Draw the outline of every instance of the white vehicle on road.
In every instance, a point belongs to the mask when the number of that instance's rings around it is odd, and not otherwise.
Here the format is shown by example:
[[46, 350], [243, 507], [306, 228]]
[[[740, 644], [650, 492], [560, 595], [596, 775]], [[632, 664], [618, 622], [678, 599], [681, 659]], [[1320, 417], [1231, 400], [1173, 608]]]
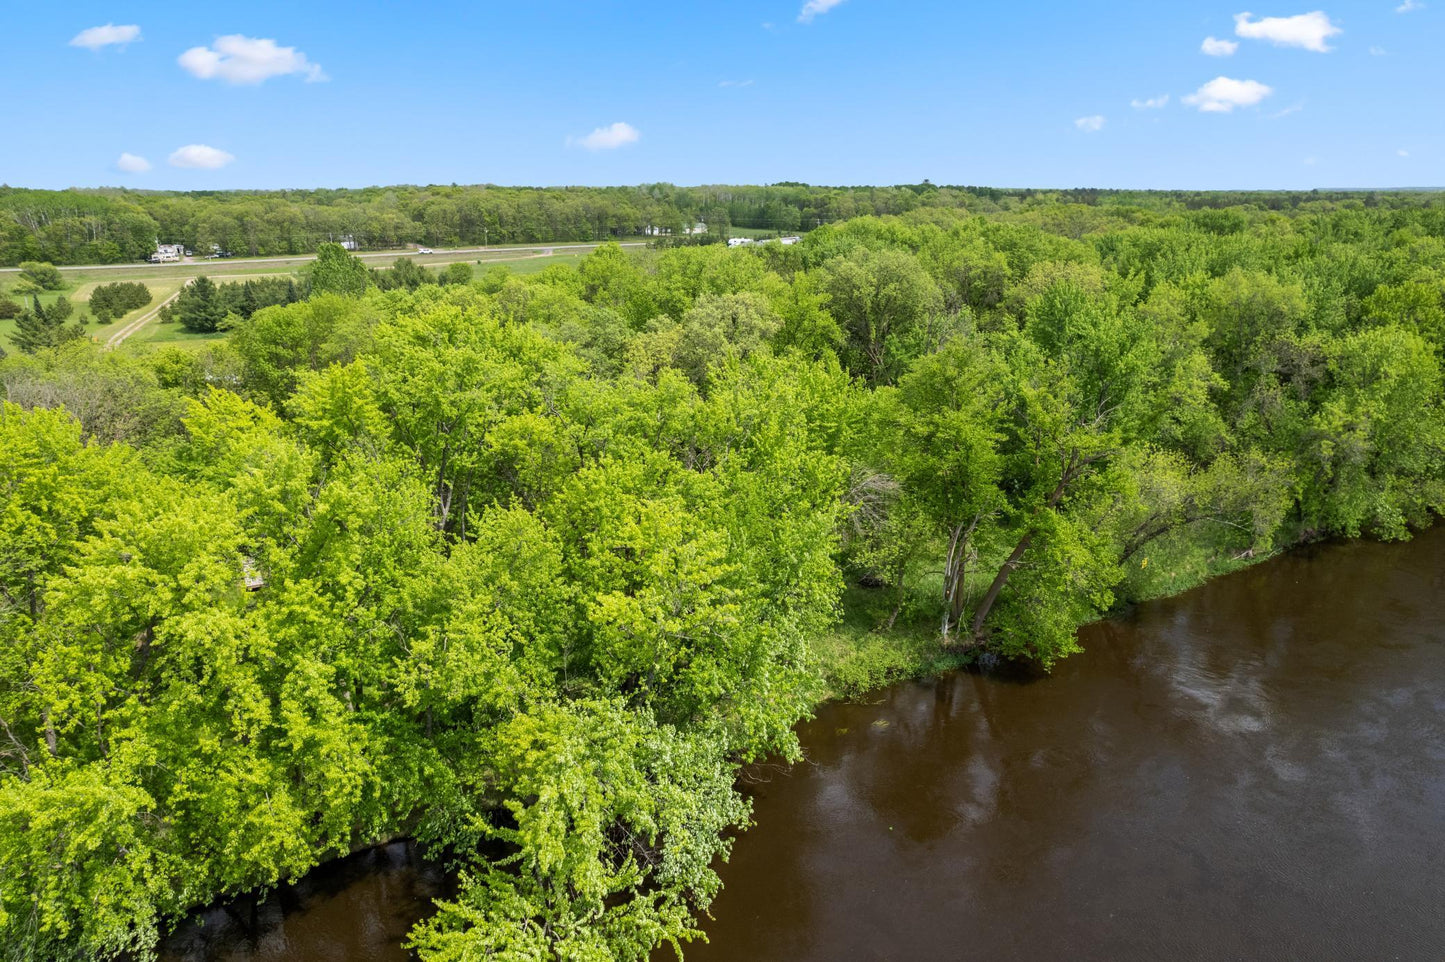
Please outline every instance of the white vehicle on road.
[[435, 253], [431, 248], [418, 248], [416, 253], [419, 255], [427, 255]]

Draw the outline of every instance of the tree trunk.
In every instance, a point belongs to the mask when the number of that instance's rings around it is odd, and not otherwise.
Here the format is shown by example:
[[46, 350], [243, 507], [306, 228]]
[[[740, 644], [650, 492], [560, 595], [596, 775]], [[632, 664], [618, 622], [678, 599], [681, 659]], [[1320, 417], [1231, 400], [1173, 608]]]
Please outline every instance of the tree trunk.
[[974, 646], [981, 646], [984, 641], [983, 629], [990, 611], [1014, 570], [1018, 568], [1035, 534], [1033, 521], [1041, 510], [1051, 510], [1061, 501], [1068, 488], [1085, 466], [1097, 459], [1092, 459], [1076, 462], [1071, 454], [1062, 472], [1060, 480], [1041, 508], [1036, 509], [1025, 532], [1008, 558], [999, 570], [975, 613], [971, 627]]
[[1029, 530], [1024, 534], [1007, 560], [1001, 567], [977, 608], [971, 626], [974, 645], [983, 644], [983, 628], [991, 609], [1012, 573], [1019, 565], [1033, 538], [1033, 531]]
[[943, 641], [947, 643], [949, 636], [962, 620], [965, 597], [964, 585], [972, 537], [981, 519], [982, 514], [976, 514], [966, 527], [962, 522], [955, 526], [950, 537], [950, 544], [944, 572], [944, 615], [942, 629]]
[[45, 732], [45, 740], [50, 756], [54, 759], [58, 754], [58, 738], [51, 717], [49, 710], [42, 711], [42, 716]]

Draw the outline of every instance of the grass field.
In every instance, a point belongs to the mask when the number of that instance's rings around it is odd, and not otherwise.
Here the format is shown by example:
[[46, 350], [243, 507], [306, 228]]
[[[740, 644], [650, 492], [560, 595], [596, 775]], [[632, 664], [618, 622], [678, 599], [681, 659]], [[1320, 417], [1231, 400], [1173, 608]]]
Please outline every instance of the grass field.
[[[69, 298], [76, 308], [76, 317], [83, 312], [95, 287], [108, 283], [138, 281], [146, 284], [153, 297], [148, 305], [108, 324], [98, 326], [93, 319], [86, 326], [87, 336], [105, 344], [115, 333], [164, 302], [192, 278], [206, 276], [220, 283], [295, 274], [304, 264], [283, 268], [278, 260], [267, 263], [237, 263], [221, 260], [178, 265], [136, 265], [132, 268], [66, 270], [63, 275], [66, 285], [62, 290], [40, 293], [41, 304], [49, 305], [62, 296]], [[408, 256], [433, 270], [454, 263], [469, 263], [478, 277], [492, 265], [503, 265], [518, 274], [533, 274], [555, 264], [577, 265], [588, 253], [580, 250], [548, 255], [530, 252], [515, 253], [500, 247], [483, 252], [453, 253], [419, 256], [397, 251], [389, 259], [367, 258], [368, 267], [388, 268], [396, 257]], [[163, 345], [192, 346], [219, 339], [225, 335], [197, 335], [174, 324], [159, 324], [158, 319], [148, 322], [123, 342], [145, 348]], [[29, 298], [18, 295], [19, 277], [14, 274], [0, 274], [0, 297], [10, 297], [28, 304]], [[0, 320], [0, 348], [9, 349], [15, 328], [14, 320]]]
[[227, 335], [223, 332], [204, 334], [189, 331], [178, 323], [148, 323], [123, 343], [127, 349], [146, 351], [169, 347], [177, 347], [187, 349], [198, 349], [225, 339]]
[[[101, 284], [122, 281], [143, 280], [152, 295], [150, 303], [108, 324], [100, 325], [91, 317], [86, 325], [86, 335], [104, 343], [113, 333], [154, 308], [179, 290], [185, 279], [180, 277], [149, 277], [113, 276], [116, 272], [67, 272], [64, 276], [67, 284], [60, 290], [39, 293], [41, 305], [48, 306], [61, 297], [67, 297], [75, 307], [72, 319], [88, 313], [88, 300], [95, 288]], [[0, 297], [8, 297], [28, 306], [32, 296], [17, 293], [18, 280], [8, 275], [4, 280], [0, 280]], [[10, 336], [17, 330], [13, 319], [0, 320], [0, 348], [10, 349]]]

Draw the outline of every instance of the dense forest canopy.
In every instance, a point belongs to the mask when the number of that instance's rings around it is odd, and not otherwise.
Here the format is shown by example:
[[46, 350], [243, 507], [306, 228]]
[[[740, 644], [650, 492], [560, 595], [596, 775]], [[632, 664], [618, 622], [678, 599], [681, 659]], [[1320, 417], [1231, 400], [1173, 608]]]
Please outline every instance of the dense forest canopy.
[[801, 184], [681, 187], [663, 183], [623, 188], [512, 188], [492, 186], [403, 186], [324, 190], [166, 192], [113, 189], [46, 191], [0, 187], [0, 266], [35, 260], [61, 264], [114, 263], [144, 260], [159, 241], [205, 251], [212, 246], [250, 256], [307, 254], [324, 243], [347, 238], [366, 249], [385, 250], [416, 244], [435, 246], [581, 241], [640, 236], [649, 228], [678, 234], [701, 220], [715, 237], [735, 227], [794, 233], [860, 216], [898, 215], [922, 208], [1017, 214], [1026, 222], [1044, 223], [1035, 218], [1062, 218], [1055, 226], [1072, 231], [1095, 222], [1077, 207], [1111, 210], [1126, 223], [1141, 223], [1192, 209], [1215, 212], [1197, 222], [1225, 232], [1250, 211], [1327, 212], [1343, 207], [1407, 207], [1419, 216], [1420, 199], [1405, 194], [1300, 192], [1246, 193], [1009, 190], [924, 184], [887, 187], [820, 187]]
[[[276, 884], [358, 847], [406, 834], [460, 868], [460, 890], [412, 933], [424, 960], [636, 959], [692, 936], [719, 883], [711, 867], [750, 815], [733, 777], [744, 761], [798, 752], [792, 728], [821, 698], [927, 665], [1005, 659], [1047, 667], [1077, 651], [1076, 627], [1132, 600], [1174, 591], [1292, 545], [1326, 536], [1403, 538], [1445, 510], [1445, 209], [1433, 195], [1049, 197], [925, 187], [866, 192], [791, 187], [737, 192], [746, 210], [777, 202], [821, 220], [799, 245], [626, 251], [614, 245], [531, 276], [375, 274], [332, 245], [303, 284], [195, 295], [181, 309], [208, 323], [224, 309], [229, 337], [198, 350], [106, 352], [81, 340], [0, 361], [0, 959], [145, 958], [174, 919], [209, 900]], [[164, 223], [191, 243], [253, 229], [257, 253], [339, 231], [456, 242], [497, 211], [593, 211], [558, 227], [630, 231], [662, 209], [697, 217], [734, 202], [725, 189], [526, 192], [483, 188], [215, 195], [5, 193], [7, 257], [84, 256]], [[886, 200], [898, 216], [849, 216]]]

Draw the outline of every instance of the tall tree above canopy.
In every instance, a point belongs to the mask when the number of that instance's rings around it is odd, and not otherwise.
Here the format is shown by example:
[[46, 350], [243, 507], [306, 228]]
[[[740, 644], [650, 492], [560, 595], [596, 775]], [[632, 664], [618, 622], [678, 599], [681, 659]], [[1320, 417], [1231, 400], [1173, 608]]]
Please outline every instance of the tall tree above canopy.
[[364, 293], [371, 282], [370, 274], [364, 264], [338, 244], [326, 243], [319, 246], [316, 260], [311, 266], [311, 281], [313, 289], [321, 293], [331, 293], [357, 297]]
[[936, 284], [914, 257], [899, 251], [859, 249], [829, 261], [823, 268], [823, 286], [829, 297], [828, 310], [848, 334], [848, 343], [843, 353], [850, 369], [875, 384], [892, 383], [913, 359], [927, 352], [942, 327], [943, 298]]

